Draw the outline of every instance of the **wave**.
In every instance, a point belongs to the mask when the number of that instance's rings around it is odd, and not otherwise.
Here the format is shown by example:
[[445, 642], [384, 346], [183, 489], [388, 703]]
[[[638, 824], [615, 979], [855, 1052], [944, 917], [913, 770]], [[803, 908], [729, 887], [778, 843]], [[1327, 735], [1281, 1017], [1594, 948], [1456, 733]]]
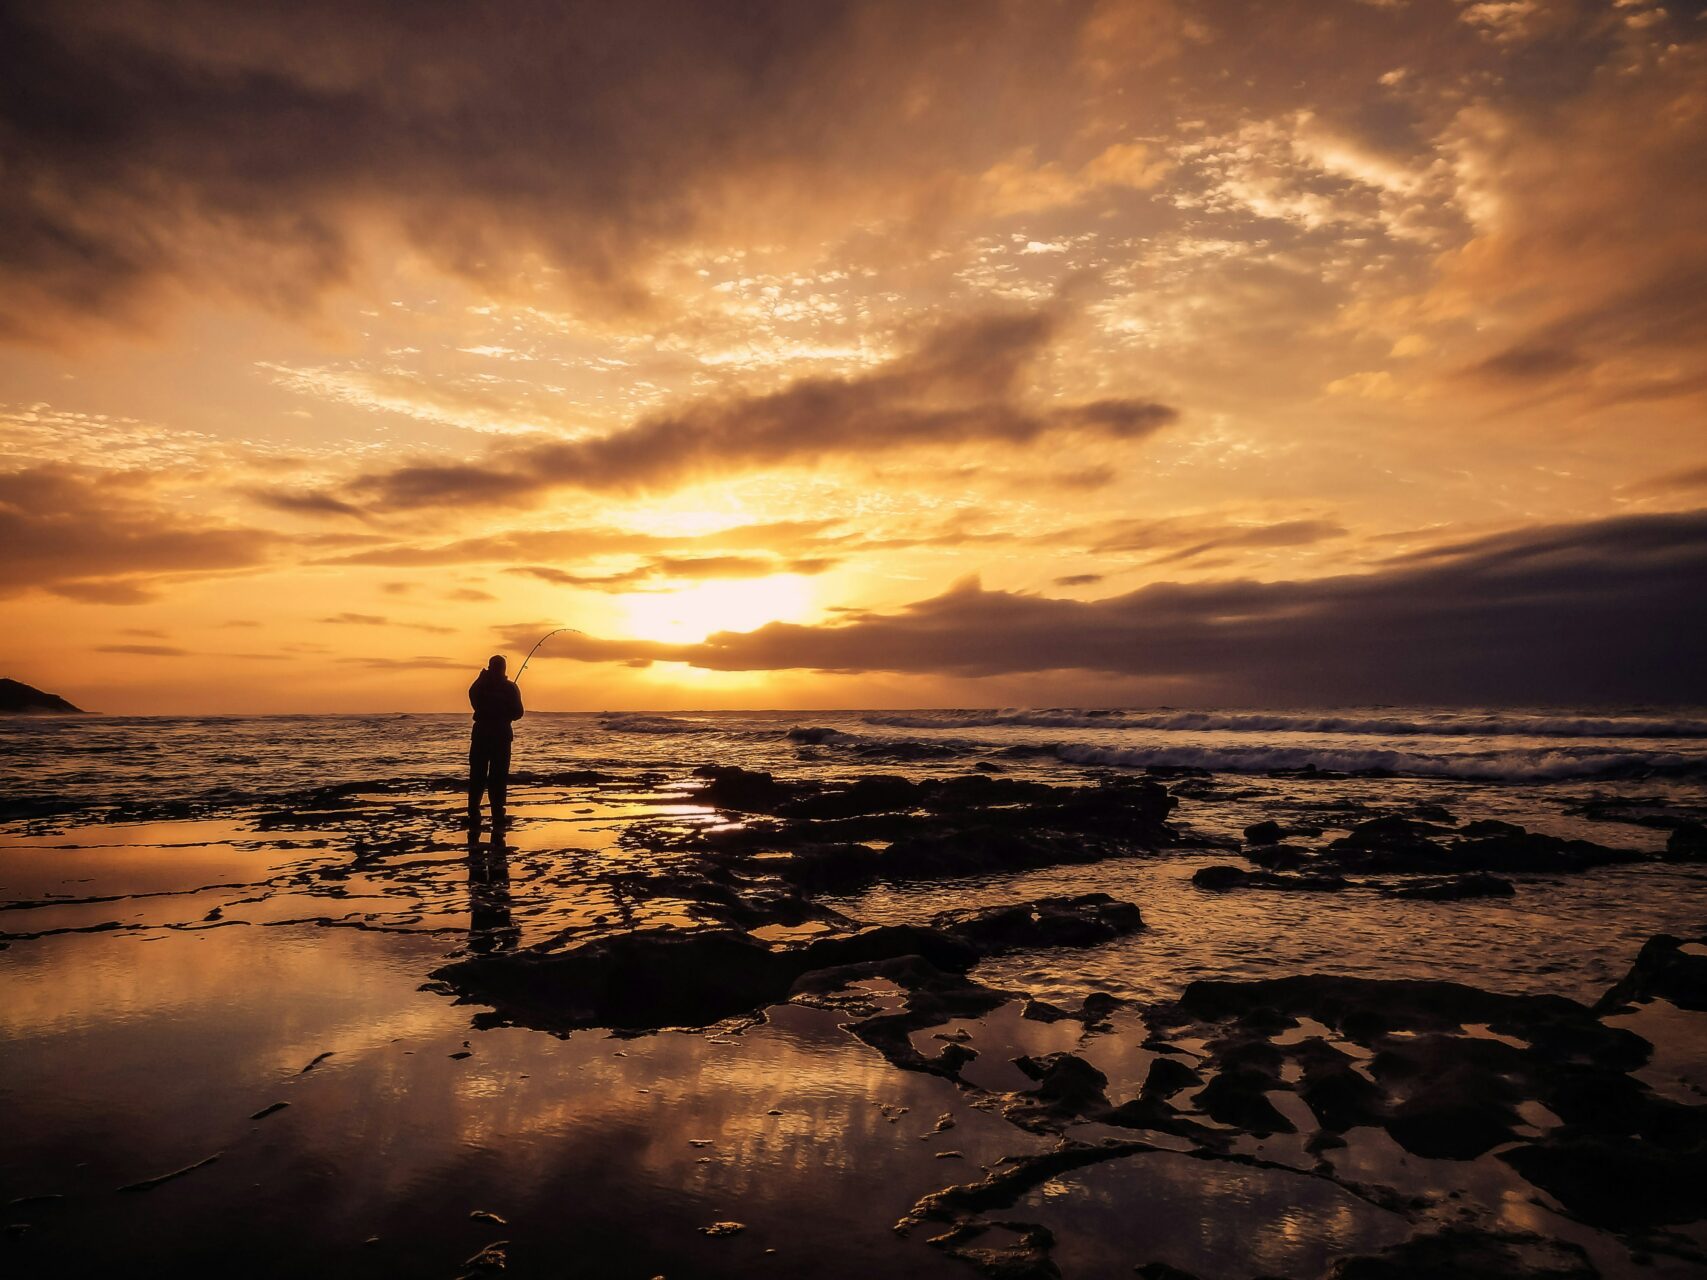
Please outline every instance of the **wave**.
[[688, 721], [665, 716], [633, 714], [604, 716], [600, 722], [602, 728], [608, 732], [669, 735], [674, 734], [693, 734], [718, 732], [722, 726], [702, 722]]
[[986, 727], [1086, 728], [1131, 730], [1325, 733], [1412, 736], [1643, 738], [1707, 738], [1707, 718], [1546, 714], [1495, 714], [1441, 713], [1431, 716], [1365, 715], [1249, 712], [1139, 712], [1066, 709], [1054, 710], [1024, 710], [867, 715], [864, 722], [876, 726], [921, 729], [956, 729]]
[[1386, 749], [1324, 748], [1262, 746], [1220, 747], [1110, 747], [1087, 744], [1061, 744], [1054, 749], [1058, 758], [1073, 763], [1127, 767], [1199, 768], [1220, 772], [1269, 773], [1312, 769], [1340, 773], [1380, 770], [1396, 774], [1490, 781], [1540, 781], [1579, 778], [1637, 777], [1657, 773], [1702, 772], [1703, 761], [1676, 753], [1581, 749], [1494, 752], [1458, 755]]

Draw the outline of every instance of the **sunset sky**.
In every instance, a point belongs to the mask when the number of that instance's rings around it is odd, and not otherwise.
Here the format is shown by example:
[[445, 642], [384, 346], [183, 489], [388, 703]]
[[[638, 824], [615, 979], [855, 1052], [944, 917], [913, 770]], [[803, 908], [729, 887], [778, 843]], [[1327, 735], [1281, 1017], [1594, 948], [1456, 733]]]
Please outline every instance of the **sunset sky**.
[[568, 624], [523, 682], [534, 708], [1707, 700], [1707, 6], [1634, 0], [1347, 0], [887, 3], [58, 2], [0, 7], [0, 671], [104, 712], [457, 710], [475, 667]]

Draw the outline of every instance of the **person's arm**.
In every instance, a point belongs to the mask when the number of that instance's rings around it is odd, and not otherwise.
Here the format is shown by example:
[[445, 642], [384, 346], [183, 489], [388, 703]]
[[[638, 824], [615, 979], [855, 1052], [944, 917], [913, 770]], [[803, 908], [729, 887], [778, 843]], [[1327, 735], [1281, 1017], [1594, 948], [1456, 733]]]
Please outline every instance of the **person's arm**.
[[512, 708], [510, 717], [511, 721], [519, 720], [525, 714], [518, 684], [511, 682], [509, 687], [512, 698]]
[[471, 684], [468, 691], [469, 704], [473, 710], [478, 711], [478, 704], [476, 698], [476, 691], [478, 687], [478, 680]]

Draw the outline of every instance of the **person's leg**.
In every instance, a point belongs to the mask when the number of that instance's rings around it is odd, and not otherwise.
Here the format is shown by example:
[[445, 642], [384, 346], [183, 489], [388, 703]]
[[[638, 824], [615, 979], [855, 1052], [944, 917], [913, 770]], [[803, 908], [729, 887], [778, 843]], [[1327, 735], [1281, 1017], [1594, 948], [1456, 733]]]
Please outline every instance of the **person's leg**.
[[511, 749], [510, 742], [501, 742], [491, 745], [488, 787], [495, 825], [504, 822]]
[[471, 823], [479, 822], [481, 797], [486, 784], [487, 760], [483, 745], [478, 738], [471, 738], [469, 754], [468, 817]]

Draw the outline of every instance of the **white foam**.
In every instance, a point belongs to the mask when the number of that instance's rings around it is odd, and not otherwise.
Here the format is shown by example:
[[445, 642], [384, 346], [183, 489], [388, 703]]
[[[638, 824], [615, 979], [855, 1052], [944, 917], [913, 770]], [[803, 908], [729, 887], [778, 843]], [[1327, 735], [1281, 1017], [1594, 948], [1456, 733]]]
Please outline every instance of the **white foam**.
[[1126, 767], [1191, 767], [1230, 772], [1270, 772], [1311, 768], [1346, 773], [1379, 768], [1396, 774], [1485, 780], [1530, 781], [1640, 773], [1652, 770], [1674, 770], [1701, 764], [1677, 753], [1582, 749], [1451, 754], [1373, 748], [1369, 749], [1296, 746], [1155, 746], [1113, 747], [1076, 743], [1056, 746], [1055, 755], [1068, 762]]
[[1089, 711], [1078, 709], [1016, 709], [1006, 710], [867, 715], [864, 722], [877, 726], [925, 729], [1000, 727], [1084, 728], [1171, 731], [1275, 732], [1401, 736], [1649, 738], [1707, 737], [1707, 719], [1632, 715], [1427, 713], [1410, 716], [1330, 713]]

